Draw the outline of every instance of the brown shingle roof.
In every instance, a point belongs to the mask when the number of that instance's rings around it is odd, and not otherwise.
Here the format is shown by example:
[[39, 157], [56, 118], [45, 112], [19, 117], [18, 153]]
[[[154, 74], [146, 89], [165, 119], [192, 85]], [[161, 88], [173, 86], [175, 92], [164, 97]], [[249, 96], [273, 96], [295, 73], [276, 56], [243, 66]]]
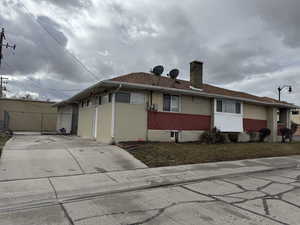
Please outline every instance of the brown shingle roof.
[[[137, 84], [150, 85], [164, 87], [169, 88], [173, 88], [187, 90], [194, 90], [190, 88], [191, 84], [189, 81], [183, 80], [178, 80], [176, 82], [168, 77], [163, 76], [159, 77], [153, 74], [140, 72], [141, 73], [131, 73], [126, 75], [120, 76], [110, 79], [112, 81], [124, 82]], [[203, 92], [211, 94], [224, 95], [224, 96], [233, 97], [244, 98], [258, 101], [263, 102], [271, 103], [275, 103], [290, 104], [286, 102], [281, 102], [275, 99], [267, 97], [261, 97], [253, 95], [243, 92], [234, 91], [222, 88], [207, 84], [203, 84]]]

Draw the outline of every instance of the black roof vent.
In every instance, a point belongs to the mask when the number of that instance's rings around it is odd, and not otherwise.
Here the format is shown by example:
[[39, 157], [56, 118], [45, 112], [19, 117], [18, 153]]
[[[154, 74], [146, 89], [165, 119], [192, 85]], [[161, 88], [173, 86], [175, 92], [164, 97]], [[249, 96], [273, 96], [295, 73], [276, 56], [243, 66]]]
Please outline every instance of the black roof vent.
[[178, 69], [174, 69], [170, 71], [168, 75], [170, 78], [176, 80], [179, 75], [179, 70]]
[[150, 72], [158, 76], [161, 76], [164, 71], [164, 67], [161, 65], [157, 65], [159, 66], [155, 66]]

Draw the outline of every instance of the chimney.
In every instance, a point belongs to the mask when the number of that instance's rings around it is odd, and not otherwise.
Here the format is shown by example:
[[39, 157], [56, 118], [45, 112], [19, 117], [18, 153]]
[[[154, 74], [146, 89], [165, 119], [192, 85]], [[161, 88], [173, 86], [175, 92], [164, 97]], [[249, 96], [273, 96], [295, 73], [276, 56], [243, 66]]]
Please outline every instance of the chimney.
[[192, 88], [201, 89], [203, 88], [203, 63], [199, 61], [194, 61], [190, 63], [190, 78], [191, 86]]

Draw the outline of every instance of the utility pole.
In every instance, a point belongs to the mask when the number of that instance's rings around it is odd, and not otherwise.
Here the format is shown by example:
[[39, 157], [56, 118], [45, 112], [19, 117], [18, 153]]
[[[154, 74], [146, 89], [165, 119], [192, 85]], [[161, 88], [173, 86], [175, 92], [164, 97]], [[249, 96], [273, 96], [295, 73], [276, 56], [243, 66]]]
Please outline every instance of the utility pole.
[[3, 27], [0, 35], [0, 68], [1, 66], [2, 59], [3, 55], [2, 52], [3, 42], [5, 39], [4, 29]]
[[[11, 48], [11, 49], [15, 50], [16, 46], [15, 44], [13, 45], [11, 45], [7, 42], [5, 45], [4, 40], [6, 40], [4, 28], [2, 28], [0, 35], [0, 69], [1, 67], [2, 59], [4, 58], [3, 55], [3, 47], [7, 48]], [[4, 97], [3, 96], [3, 91], [7, 90], [6, 89], [5, 83], [6, 85], [7, 83], [8, 78], [0, 76], [0, 98]]]
[[7, 83], [8, 78], [1, 76], [0, 79], [0, 98], [4, 97], [3, 96], [3, 91], [6, 91], [6, 86], [5, 86]]

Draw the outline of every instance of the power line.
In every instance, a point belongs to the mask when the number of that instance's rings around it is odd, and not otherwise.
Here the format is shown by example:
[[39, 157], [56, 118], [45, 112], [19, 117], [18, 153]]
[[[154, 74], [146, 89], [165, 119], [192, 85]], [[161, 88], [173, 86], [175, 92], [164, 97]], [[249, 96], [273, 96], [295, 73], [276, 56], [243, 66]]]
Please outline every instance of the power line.
[[70, 56], [74, 59], [76, 63], [77, 63], [95, 79], [95, 81], [99, 81], [100, 78], [94, 73], [89, 69], [71, 52], [63, 46], [61, 44], [59, 40], [46, 28], [45, 28], [43, 24], [38, 21], [25, 5], [24, 3], [21, 3], [22, 6], [27, 12], [33, 20], [35, 22], [57, 43], [57, 45], [60, 47]]

